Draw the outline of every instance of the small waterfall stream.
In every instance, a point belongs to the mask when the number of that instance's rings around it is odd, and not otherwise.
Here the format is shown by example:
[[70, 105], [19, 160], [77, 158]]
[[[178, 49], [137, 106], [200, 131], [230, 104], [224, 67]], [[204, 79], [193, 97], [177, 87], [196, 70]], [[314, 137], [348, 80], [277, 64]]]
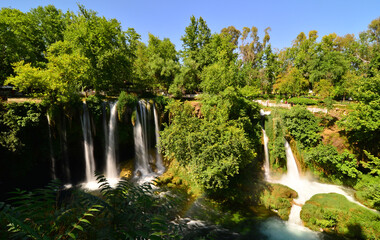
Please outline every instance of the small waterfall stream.
[[147, 117], [148, 113], [146, 105], [146, 101], [140, 100], [136, 109], [136, 119], [134, 129], [135, 154], [135, 170], [134, 175], [140, 177], [141, 179], [153, 177], [151, 173], [153, 172], [149, 164], [149, 160], [148, 151], [149, 147], [148, 145], [147, 122]]
[[268, 181], [270, 178], [270, 170], [269, 155], [268, 144], [268, 140], [269, 140], [264, 129], [262, 129], [263, 134], [264, 146], [265, 159], [264, 163], [264, 167], [265, 179]]
[[87, 182], [91, 182], [95, 180], [95, 164], [93, 152], [93, 142], [91, 130], [91, 126], [89, 112], [87, 106], [87, 105], [84, 101], [83, 106], [83, 114], [81, 118], [81, 122], [83, 135], [83, 139], [85, 158], [85, 181]]
[[112, 181], [116, 181], [119, 177], [118, 169], [117, 166], [116, 151], [115, 146], [116, 148], [116, 139], [115, 135], [117, 126], [117, 102], [113, 102], [115, 103], [110, 103], [110, 118], [108, 127], [108, 131], [105, 133], [108, 133], [108, 139], [106, 142], [106, 154], [107, 158], [106, 159], [106, 174], [105, 174], [108, 179]]
[[55, 172], [56, 160], [54, 154], [54, 152], [52, 142], [51, 124], [50, 118], [48, 114], [47, 115], [48, 127], [49, 145], [51, 161], [51, 173], [52, 179], [56, 179], [56, 170]]
[[154, 118], [155, 133], [156, 147], [156, 165], [158, 174], [163, 174], [165, 170], [165, 168], [162, 161], [162, 157], [160, 153], [160, 149], [158, 145], [159, 141], [159, 131], [160, 131], [158, 119], [157, 112], [155, 106], [155, 104], [153, 104]]

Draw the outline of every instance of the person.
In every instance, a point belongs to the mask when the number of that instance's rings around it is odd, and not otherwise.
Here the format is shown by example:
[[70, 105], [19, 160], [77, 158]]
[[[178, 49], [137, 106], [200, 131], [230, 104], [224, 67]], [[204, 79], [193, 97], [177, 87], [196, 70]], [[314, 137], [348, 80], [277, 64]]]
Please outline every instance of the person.
[[281, 105], [283, 103], [283, 99], [281, 99]]

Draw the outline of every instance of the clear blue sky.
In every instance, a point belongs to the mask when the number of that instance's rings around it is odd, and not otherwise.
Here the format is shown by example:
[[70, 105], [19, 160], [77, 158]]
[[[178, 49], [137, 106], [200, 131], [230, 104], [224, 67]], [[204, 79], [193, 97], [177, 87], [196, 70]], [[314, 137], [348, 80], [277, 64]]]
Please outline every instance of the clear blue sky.
[[271, 27], [272, 31], [270, 33], [272, 46], [279, 49], [290, 46], [293, 39], [302, 31], [307, 34], [310, 30], [318, 30], [319, 37], [334, 32], [339, 35], [344, 35], [348, 33], [354, 33], [356, 37], [362, 31], [366, 30], [369, 23], [374, 19], [380, 16], [380, 0], [239, 0], [235, 1], [217, 0], [193, 0], [189, 1], [181, 0], [59, 0], [0, 0], [0, 7], [10, 7], [19, 9], [24, 12], [36, 7], [51, 4], [64, 11], [69, 10], [77, 12], [77, 2], [107, 18], [115, 18], [120, 21], [125, 30], [129, 27], [134, 28], [142, 37], [142, 42], [147, 42], [149, 32], [161, 38], [168, 37], [176, 46], [177, 50], [182, 48], [181, 37], [184, 33], [185, 27], [189, 25], [191, 15], [197, 17], [202, 16], [206, 21], [212, 33], [219, 32], [224, 27], [232, 25], [240, 30], [245, 26], [249, 27], [256, 26], [259, 30], [261, 36], [263, 36], [263, 30], [267, 27]]

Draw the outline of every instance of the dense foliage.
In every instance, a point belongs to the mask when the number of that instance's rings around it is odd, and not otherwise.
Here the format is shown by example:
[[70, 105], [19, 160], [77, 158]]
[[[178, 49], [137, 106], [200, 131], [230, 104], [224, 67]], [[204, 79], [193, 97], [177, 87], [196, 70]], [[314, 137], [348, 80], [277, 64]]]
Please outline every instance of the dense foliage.
[[226, 89], [222, 95], [210, 97], [204, 96], [201, 111], [203, 115], [202, 117], [194, 115], [194, 110], [189, 103], [173, 102], [168, 106], [171, 117], [170, 124], [161, 132], [161, 147], [165, 157], [171, 160], [176, 159], [183, 167], [192, 172], [195, 179], [205, 190], [210, 191], [227, 188], [231, 178], [238, 174], [246, 165], [252, 162], [256, 154], [254, 149], [255, 139], [253, 136], [257, 136], [257, 125], [259, 116], [258, 106], [244, 99], [231, 89]]
[[38, 125], [40, 120], [42, 105], [36, 104], [26, 102], [21, 104], [16, 103], [4, 105], [5, 104], [0, 103], [0, 145], [9, 150], [13, 152], [22, 150], [20, 149], [25, 145], [20, 141], [20, 136], [23, 130], [25, 131], [26, 128]]
[[[379, 209], [380, 87], [380, 18], [375, 19], [357, 38], [352, 33], [341, 37], [334, 33], [319, 37], [315, 30], [297, 35], [291, 46], [282, 50], [273, 50], [270, 43], [270, 27], [266, 28], [261, 41], [257, 27], [244, 27], [241, 31], [231, 26], [222, 29], [220, 33], [212, 33], [204, 18], [192, 16], [182, 38], [183, 49], [178, 52], [168, 37], [161, 39], [151, 33], [147, 44], [141, 42], [139, 34], [132, 28], [123, 28], [116, 19], [107, 19], [80, 5], [78, 13], [62, 11], [50, 5], [25, 12], [5, 7], [0, 10], [0, 86], [9, 85], [28, 96], [42, 99], [44, 104], [0, 104], [0, 150], [9, 163], [2, 168], [4, 177], [9, 169], [24, 173], [26, 168], [36, 169], [41, 162], [48, 163], [48, 147], [45, 143], [39, 150], [32, 141], [37, 131], [47, 140], [52, 133], [62, 146], [57, 154], [63, 159], [69, 159], [66, 144], [79, 145], [66, 134], [66, 124], [70, 127], [75, 120], [74, 116], [84, 95], [92, 116], [99, 125], [101, 121], [100, 116], [106, 117], [102, 103], [106, 96], [118, 96], [119, 121], [130, 124], [119, 127], [119, 141], [131, 145], [133, 110], [139, 95], [170, 94], [175, 98], [191, 93], [203, 93], [197, 102], [181, 102], [162, 97], [153, 97], [157, 107], [161, 110], [167, 105], [169, 123], [161, 134], [161, 147], [166, 158], [187, 173], [187, 178], [208, 193], [226, 190], [232, 195], [240, 174], [251, 167], [260, 148], [259, 106], [251, 101], [256, 97], [277, 94], [278, 99], [285, 98], [293, 105], [315, 105], [318, 98], [329, 110], [334, 107], [333, 100], [353, 100], [359, 102], [338, 121], [340, 133], [346, 136], [352, 149], [341, 151], [330, 145], [321, 143], [321, 125], [318, 119], [304, 107], [296, 106], [287, 111], [274, 110], [268, 120], [265, 129], [270, 139], [269, 148], [272, 169], [286, 168], [284, 138], [296, 142], [299, 156], [316, 175], [333, 182], [355, 186], [357, 198], [368, 206]], [[1, 205], [2, 227], [8, 225], [9, 234], [15, 237], [44, 238], [102, 238], [95, 230], [116, 238], [171, 238], [175, 234], [167, 214], [158, 207], [164, 200], [156, 197], [148, 187], [135, 188], [123, 181], [114, 191], [104, 182], [100, 198], [77, 191], [70, 192], [70, 199], [61, 199], [61, 191], [54, 185], [34, 193], [20, 192], [13, 200], [16, 206]], [[357, 237], [379, 237], [366, 232], [359, 236], [356, 231], [359, 225], [355, 222], [353, 235], [346, 231], [347, 226], [340, 228], [341, 214], [334, 210], [312, 220], [312, 228], [320, 227]], [[280, 211], [282, 216], [287, 211], [291, 200], [273, 199], [267, 193], [268, 206]], [[44, 113], [52, 117], [52, 124], [59, 129], [48, 134]], [[77, 139], [81, 132], [78, 127], [72, 134]], [[366, 220], [360, 214], [358, 218], [350, 216], [356, 221]], [[20, 158], [24, 158], [24, 165], [17, 168]], [[53, 157], [54, 146], [49, 150]], [[181, 182], [173, 177], [173, 182]]]
[[[262, 93], [280, 93], [289, 96], [298, 96], [307, 94], [309, 90], [324, 98], [329, 97], [343, 100], [349, 97], [369, 102], [376, 98], [379, 83], [379, 22], [377, 18], [369, 24], [367, 31], [363, 31], [357, 38], [353, 35], [338, 36], [334, 33], [323, 36], [318, 43], [318, 32], [314, 30], [306, 34], [302, 32], [296, 37], [291, 46], [280, 51], [273, 51], [270, 42], [270, 28], [265, 28], [263, 40], [259, 36], [259, 29], [254, 26], [238, 30], [233, 25], [222, 29], [220, 33], [212, 33], [205, 20], [201, 17], [192, 16], [182, 38], [183, 49], [177, 52], [173, 43], [168, 38], [160, 39], [150, 33], [147, 44], [140, 42], [140, 36], [130, 27], [124, 32], [116, 19], [106, 19], [80, 5], [78, 13], [69, 12], [65, 13], [51, 5], [36, 8], [24, 13], [16, 9], [4, 8], [0, 11], [0, 25], [3, 30], [0, 39], [2, 46], [0, 84], [11, 84], [21, 91], [49, 97], [51, 101], [66, 101], [70, 94], [85, 89], [117, 93], [122, 89], [159, 90], [168, 91], [177, 97], [185, 93], [204, 92], [219, 93], [229, 86], [238, 87], [250, 86]], [[52, 82], [51, 86], [46, 83], [47, 79]]]
[[117, 108], [117, 112], [120, 120], [122, 117], [127, 111], [128, 110], [130, 111], [134, 109], [138, 101], [138, 98], [135, 96], [131, 94], [127, 94], [126, 92], [122, 91], [119, 96], [118, 99]]
[[321, 139], [320, 133], [321, 129], [319, 125], [319, 119], [315, 117], [312, 113], [305, 108], [306, 107], [295, 106], [288, 111], [284, 112], [283, 118], [284, 126], [286, 127], [287, 131], [295, 140], [300, 142], [304, 148], [308, 148], [316, 146]]
[[376, 209], [378, 211], [380, 211], [380, 176], [363, 175], [356, 185], [354, 187], [357, 192], [355, 193], [355, 197], [361, 202], [368, 207]]
[[367, 104], [362, 103], [357, 106], [354, 111], [342, 119], [339, 123], [344, 129], [346, 132], [349, 140], [361, 150], [366, 150], [378, 157], [380, 149], [379, 150], [380, 136], [380, 98]]
[[305, 161], [311, 169], [313, 169], [316, 174], [321, 176], [321, 177], [329, 179], [334, 182], [339, 183], [344, 183], [353, 186], [356, 179], [358, 179], [361, 173], [358, 169], [358, 162], [354, 155], [349, 153], [347, 149], [343, 153], [339, 153], [333, 146], [329, 145], [320, 144], [314, 148], [312, 148], [306, 152]]
[[28, 239], [155, 239], [178, 239], [179, 227], [172, 222], [176, 209], [172, 206], [177, 200], [166, 195], [160, 195], [148, 184], [140, 186], [134, 186], [126, 180], [121, 180], [115, 188], [111, 188], [104, 176], [98, 176], [98, 181], [100, 185], [100, 196], [96, 196], [79, 189], [63, 190], [58, 182], [53, 182], [45, 188], [29, 192], [17, 190], [10, 205], [0, 202], [0, 220], [2, 224], [0, 230], [8, 230], [1, 238]]

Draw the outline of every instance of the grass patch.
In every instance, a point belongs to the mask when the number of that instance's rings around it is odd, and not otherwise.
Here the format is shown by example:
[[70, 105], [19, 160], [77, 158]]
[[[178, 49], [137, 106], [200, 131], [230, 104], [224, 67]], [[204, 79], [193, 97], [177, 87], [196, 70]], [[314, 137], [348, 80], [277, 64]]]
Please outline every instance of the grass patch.
[[292, 104], [301, 105], [317, 105], [318, 103], [318, 101], [312, 99], [306, 98], [295, 97], [288, 99], [288, 103]]
[[309, 200], [305, 204], [302, 208], [301, 217], [306, 226], [315, 231], [322, 230], [329, 233], [333, 233], [347, 238], [358, 239], [380, 239], [380, 215], [377, 213], [349, 201], [342, 195], [334, 193], [329, 193], [327, 194], [316, 194]]

